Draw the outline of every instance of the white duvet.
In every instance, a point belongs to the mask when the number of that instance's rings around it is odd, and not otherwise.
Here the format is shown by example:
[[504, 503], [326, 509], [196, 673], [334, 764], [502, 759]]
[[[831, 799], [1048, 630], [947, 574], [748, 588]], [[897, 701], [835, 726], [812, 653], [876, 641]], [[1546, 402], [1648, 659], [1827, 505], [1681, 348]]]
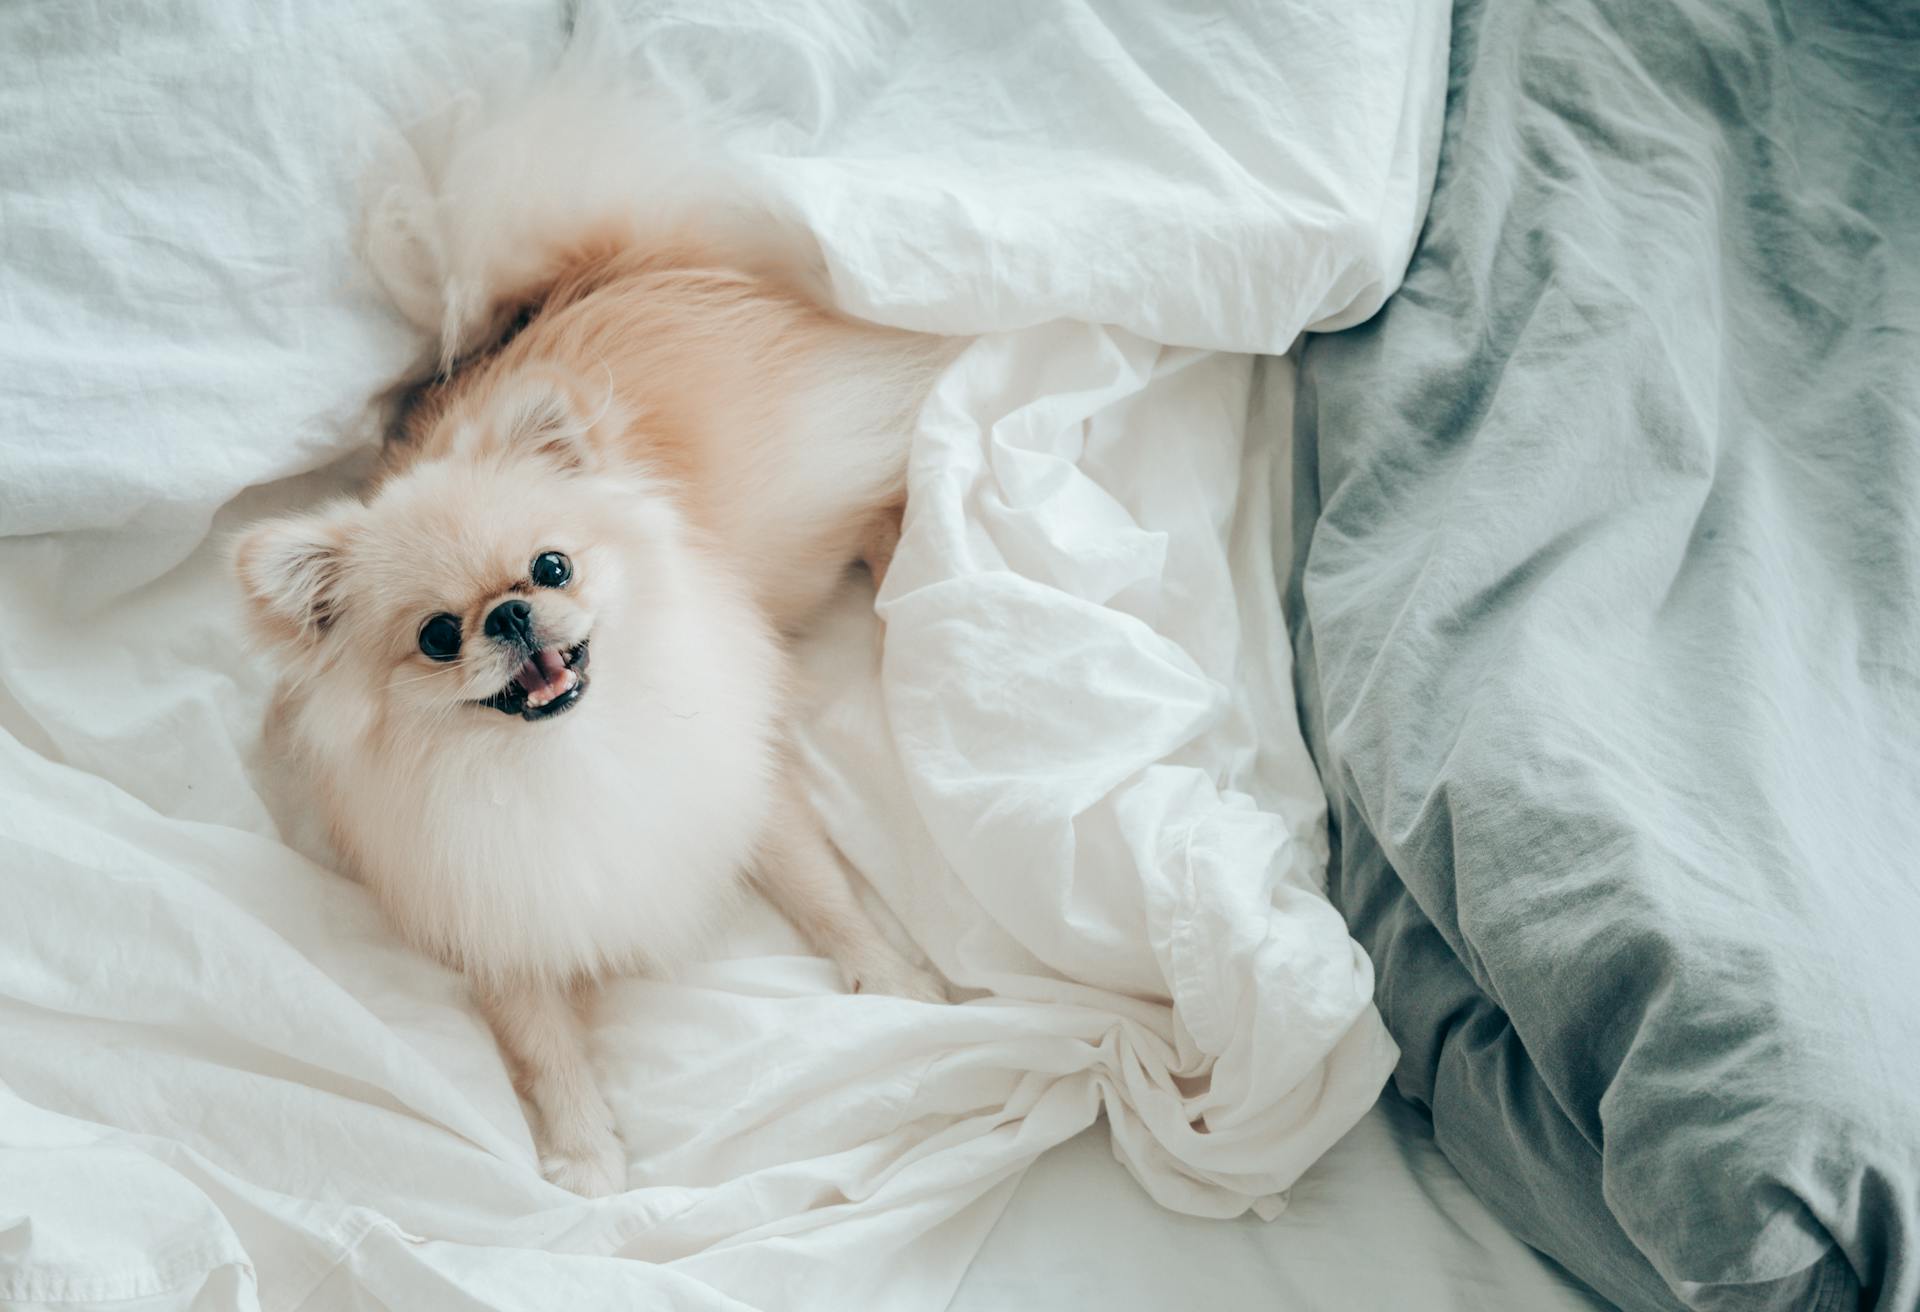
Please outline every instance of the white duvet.
[[1272, 557], [1272, 487], [1292, 375], [1234, 352], [1284, 352], [1303, 329], [1359, 322], [1393, 289], [1414, 238], [1436, 150], [1446, 22], [1440, 6], [1320, 0], [1187, 17], [1160, 5], [917, 5], [870, 0], [629, 6], [635, 73], [691, 102], [724, 98], [747, 125], [741, 143], [820, 236], [841, 301], [860, 314], [921, 329], [984, 334], [937, 387], [914, 439], [908, 530], [881, 597], [852, 587], [807, 646], [802, 746], [829, 830], [899, 926], [959, 988], [950, 1008], [837, 993], [833, 972], [765, 908], [739, 924], [721, 961], [612, 989], [594, 1027], [598, 1063], [630, 1150], [630, 1192], [590, 1203], [545, 1183], [499, 1054], [455, 977], [399, 946], [360, 889], [309, 859], [299, 802], [255, 762], [266, 677], [242, 649], [217, 538], [250, 518], [345, 486], [370, 439], [362, 407], [419, 345], [381, 304], [349, 253], [359, 172], [424, 79], [452, 83], [504, 53], [558, 49], [558, 6], [266, 6], [201, 0], [172, 6], [32, 5], [0, 8], [0, 1109], [0, 1305], [108, 1308], [941, 1308], [1026, 1164], [1106, 1113], [1115, 1152], [1148, 1195], [1182, 1213], [1276, 1215], [1289, 1185], [1370, 1105], [1395, 1056], [1369, 1000], [1372, 973], [1322, 895], [1322, 799], [1296, 729]]

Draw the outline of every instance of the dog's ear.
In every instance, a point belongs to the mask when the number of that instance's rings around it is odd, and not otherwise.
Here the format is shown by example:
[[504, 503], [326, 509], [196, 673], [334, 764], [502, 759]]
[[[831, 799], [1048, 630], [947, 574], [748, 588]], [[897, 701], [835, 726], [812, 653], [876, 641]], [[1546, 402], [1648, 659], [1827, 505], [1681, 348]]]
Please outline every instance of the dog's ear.
[[344, 501], [317, 512], [266, 522], [242, 534], [232, 550], [233, 566], [247, 600], [250, 619], [262, 637], [285, 646], [300, 647], [320, 640], [331, 628], [340, 613], [343, 553], [359, 509], [358, 504]]
[[583, 407], [580, 389], [563, 377], [541, 373], [518, 381], [497, 400], [493, 408], [494, 428], [509, 451], [538, 459], [565, 473], [590, 473], [599, 468], [600, 458], [592, 433], [600, 415]]

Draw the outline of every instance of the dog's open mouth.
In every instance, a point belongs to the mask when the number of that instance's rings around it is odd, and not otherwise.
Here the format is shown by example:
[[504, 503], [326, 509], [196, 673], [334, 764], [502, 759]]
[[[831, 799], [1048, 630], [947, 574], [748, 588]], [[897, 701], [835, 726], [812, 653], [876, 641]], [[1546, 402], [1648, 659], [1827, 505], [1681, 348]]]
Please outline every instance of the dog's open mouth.
[[528, 656], [514, 677], [501, 691], [477, 703], [531, 721], [553, 717], [577, 705], [587, 688], [588, 642], [583, 641], [570, 649], [544, 648]]

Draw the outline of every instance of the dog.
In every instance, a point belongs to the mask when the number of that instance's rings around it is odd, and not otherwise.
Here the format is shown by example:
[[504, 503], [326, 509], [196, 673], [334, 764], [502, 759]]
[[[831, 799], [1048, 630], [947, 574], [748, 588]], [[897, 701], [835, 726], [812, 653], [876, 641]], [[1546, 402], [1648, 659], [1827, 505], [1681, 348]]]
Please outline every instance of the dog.
[[757, 885], [838, 968], [850, 990], [942, 1002], [942, 984], [897, 951], [864, 913], [798, 783], [786, 740], [790, 640], [859, 560], [881, 578], [900, 534], [911, 425], [955, 343], [853, 320], [825, 304], [805, 238], [728, 194], [698, 149], [621, 88], [571, 70], [503, 105], [471, 101], [415, 137], [410, 177], [379, 191], [369, 223], [368, 260], [400, 311], [435, 337], [435, 371], [411, 390], [364, 494], [250, 528], [232, 552], [250, 626], [281, 674], [274, 713], [344, 862], [410, 943], [462, 972], [536, 1112], [543, 1172], [560, 1186], [593, 1197], [624, 1187], [626, 1156], [587, 1060], [581, 1009], [601, 980], [684, 961]]

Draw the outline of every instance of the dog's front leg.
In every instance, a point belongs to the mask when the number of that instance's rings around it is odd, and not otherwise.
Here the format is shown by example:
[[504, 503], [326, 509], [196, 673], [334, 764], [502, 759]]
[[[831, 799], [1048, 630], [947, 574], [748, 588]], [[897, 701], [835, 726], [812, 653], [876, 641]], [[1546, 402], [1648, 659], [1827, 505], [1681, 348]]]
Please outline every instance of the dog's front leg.
[[580, 1011], [581, 991], [545, 981], [503, 986], [475, 986], [478, 1000], [517, 1075], [518, 1085], [538, 1111], [542, 1124], [538, 1140], [543, 1173], [557, 1185], [593, 1198], [621, 1192], [626, 1184], [626, 1153], [614, 1130], [613, 1117], [593, 1078]]
[[947, 1002], [945, 991], [938, 980], [900, 955], [860, 905], [830, 842], [790, 778], [782, 781], [780, 794], [753, 874], [768, 896], [814, 946], [836, 962], [849, 988], [856, 992], [876, 992], [931, 1002]]

